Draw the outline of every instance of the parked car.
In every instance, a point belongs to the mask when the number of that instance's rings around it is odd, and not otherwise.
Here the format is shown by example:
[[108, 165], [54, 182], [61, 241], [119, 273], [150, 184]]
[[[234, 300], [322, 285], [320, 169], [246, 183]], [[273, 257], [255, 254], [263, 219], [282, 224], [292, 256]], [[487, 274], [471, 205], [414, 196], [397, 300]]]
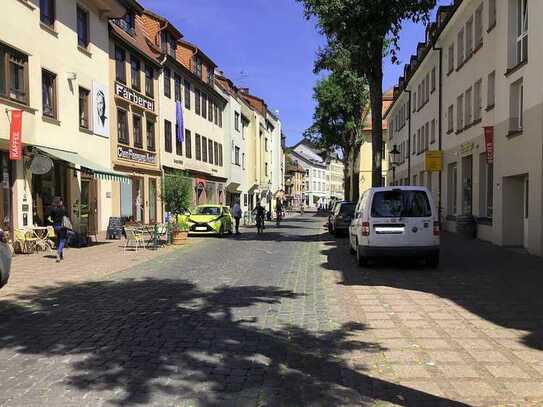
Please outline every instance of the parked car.
[[369, 259], [388, 256], [397, 257], [413, 257], [424, 258], [428, 266], [435, 268], [439, 265], [440, 245], [440, 225], [438, 221], [438, 215], [430, 193], [425, 187], [400, 186], [396, 187], [372, 188], [363, 193], [356, 206], [354, 218], [349, 228], [349, 240], [351, 252], [356, 254], [358, 264], [362, 266], [367, 265]]
[[229, 208], [221, 205], [199, 205], [190, 214], [187, 219], [190, 234], [215, 235], [223, 237], [225, 233], [233, 234], [233, 219]]
[[348, 234], [348, 228], [354, 215], [355, 204], [349, 201], [338, 201], [334, 206], [329, 216], [328, 221], [328, 230], [332, 235], [336, 235], [340, 233]]
[[12, 255], [10, 250], [6, 243], [0, 240], [0, 288], [7, 284], [10, 274]]

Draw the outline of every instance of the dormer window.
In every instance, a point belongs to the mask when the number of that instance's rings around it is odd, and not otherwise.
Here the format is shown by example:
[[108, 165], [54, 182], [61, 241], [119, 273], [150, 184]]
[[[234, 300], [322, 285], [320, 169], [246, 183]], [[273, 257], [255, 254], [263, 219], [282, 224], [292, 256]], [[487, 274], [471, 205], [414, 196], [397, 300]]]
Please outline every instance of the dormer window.
[[176, 56], [176, 52], [177, 44], [176, 40], [170, 32], [166, 31], [162, 31], [161, 34], [161, 47], [163, 52], [175, 58]]
[[202, 79], [202, 62], [199, 58], [195, 57], [193, 62], [194, 72], [198, 78]]
[[133, 13], [127, 13], [125, 16], [114, 20], [117, 26], [118, 26], [130, 35], [133, 36], [135, 35], [135, 17]]
[[208, 74], [208, 78], [207, 79], [209, 84], [212, 85], [213, 85], [214, 81], [214, 72], [212, 68], [210, 66], [207, 73]]

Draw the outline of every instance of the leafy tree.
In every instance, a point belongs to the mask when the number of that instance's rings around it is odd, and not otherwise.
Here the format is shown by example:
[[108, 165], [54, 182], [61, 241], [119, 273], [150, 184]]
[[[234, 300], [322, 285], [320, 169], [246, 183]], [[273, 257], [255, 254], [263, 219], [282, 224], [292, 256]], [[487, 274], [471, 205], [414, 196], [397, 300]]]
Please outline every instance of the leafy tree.
[[436, 0], [297, 0], [304, 5], [306, 18], [310, 19], [316, 16], [318, 29], [327, 37], [329, 45], [321, 54], [319, 60], [324, 65], [334, 60], [335, 50], [337, 46], [345, 48], [350, 52], [354, 70], [360, 76], [366, 78], [369, 87], [372, 124], [372, 144], [373, 148], [372, 173], [372, 186], [380, 186], [382, 182], [381, 150], [382, 142], [383, 59], [386, 53], [390, 52], [393, 62], [397, 62], [397, 55], [399, 36], [404, 21], [409, 20], [416, 22], [423, 21], [427, 22], [430, 10], [436, 5]]
[[317, 82], [314, 88], [314, 98], [317, 103], [312, 126], [305, 132], [304, 136], [326, 152], [331, 153], [340, 151], [344, 166], [344, 188], [346, 197], [350, 197], [350, 186], [349, 179], [353, 178], [349, 171], [349, 158], [353, 157], [355, 162], [362, 143], [363, 111], [362, 107], [366, 105], [368, 92], [365, 81], [356, 75], [350, 68], [348, 54], [343, 50], [342, 55], [337, 57], [335, 69], [325, 78]]
[[191, 180], [184, 175], [182, 171], [175, 171], [170, 173], [166, 173], [163, 180], [163, 188], [162, 199], [164, 202], [166, 211], [170, 212], [174, 215], [174, 219], [177, 219], [177, 215], [185, 213], [190, 207], [192, 203], [192, 185]]

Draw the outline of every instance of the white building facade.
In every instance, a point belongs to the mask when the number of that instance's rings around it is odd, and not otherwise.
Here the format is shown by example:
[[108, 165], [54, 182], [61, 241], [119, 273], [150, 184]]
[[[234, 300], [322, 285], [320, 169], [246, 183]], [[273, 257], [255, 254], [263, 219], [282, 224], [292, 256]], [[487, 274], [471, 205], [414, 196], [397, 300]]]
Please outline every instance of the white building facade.
[[321, 205], [327, 205], [329, 197], [329, 181], [330, 175], [328, 166], [324, 159], [319, 154], [317, 150], [305, 140], [303, 140], [292, 148], [292, 156], [295, 161], [305, 169], [306, 173], [305, 206], [315, 208]]

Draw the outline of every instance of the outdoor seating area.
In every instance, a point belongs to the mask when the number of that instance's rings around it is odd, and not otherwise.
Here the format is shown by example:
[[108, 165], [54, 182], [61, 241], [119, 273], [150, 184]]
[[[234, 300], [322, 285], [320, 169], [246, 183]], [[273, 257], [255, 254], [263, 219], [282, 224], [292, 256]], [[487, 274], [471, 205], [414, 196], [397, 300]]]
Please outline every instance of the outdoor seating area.
[[29, 254], [49, 251], [53, 251], [55, 247], [55, 233], [52, 226], [43, 227], [39, 226], [33, 226], [25, 228], [15, 229], [12, 237], [8, 236], [6, 240], [11, 249], [12, 253]]
[[127, 224], [123, 227], [125, 240], [123, 251], [125, 252], [131, 249], [137, 251], [140, 249], [151, 249], [156, 250], [170, 244], [171, 240], [171, 227], [167, 224], [160, 223], [158, 224], [145, 225], [141, 224]]

